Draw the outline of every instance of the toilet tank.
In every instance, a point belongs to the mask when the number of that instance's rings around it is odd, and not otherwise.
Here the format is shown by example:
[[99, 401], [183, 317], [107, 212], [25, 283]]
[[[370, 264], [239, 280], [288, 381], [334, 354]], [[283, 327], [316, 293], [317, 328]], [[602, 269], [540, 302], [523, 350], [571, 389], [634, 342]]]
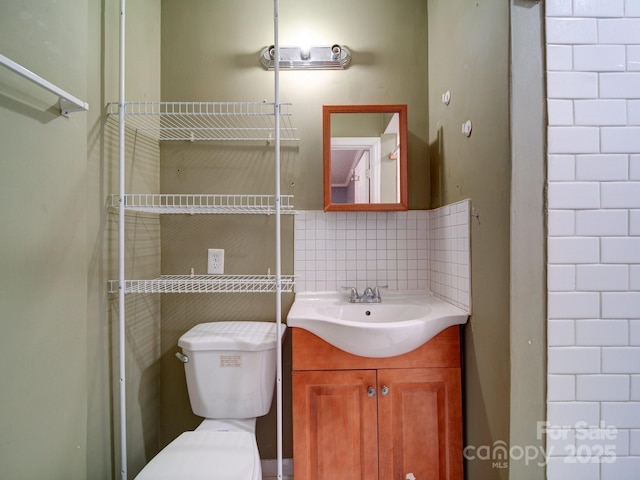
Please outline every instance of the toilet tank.
[[[195, 414], [207, 418], [234, 419], [252, 418], [268, 414], [272, 401], [276, 376], [276, 351], [277, 327], [276, 323], [245, 321], [229, 321], [205, 323], [197, 325], [183, 335], [177, 343], [189, 360], [184, 365], [189, 396], [192, 409]], [[281, 332], [283, 336], [287, 326], [281, 324]]]

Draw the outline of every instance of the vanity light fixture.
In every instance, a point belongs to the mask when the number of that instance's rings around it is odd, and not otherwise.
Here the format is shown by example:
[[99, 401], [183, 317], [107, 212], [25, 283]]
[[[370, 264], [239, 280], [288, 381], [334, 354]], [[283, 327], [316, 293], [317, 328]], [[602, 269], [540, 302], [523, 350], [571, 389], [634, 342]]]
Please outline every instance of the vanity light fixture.
[[[280, 69], [296, 69], [300, 70], [309, 69], [344, 69], [348, 67], [351, 61], [351, 53], [349, 49], [343, 45], [334, 44], [330, 46], [315, 46], [308, 48], [304, 48], [297, 46], [280, 46], [279, 51], [279, 65]], [[275, 64], [275, 47], [272, 45], [263, 48], [259, 55], [260, 62], [265, 69], [272, 70]]]

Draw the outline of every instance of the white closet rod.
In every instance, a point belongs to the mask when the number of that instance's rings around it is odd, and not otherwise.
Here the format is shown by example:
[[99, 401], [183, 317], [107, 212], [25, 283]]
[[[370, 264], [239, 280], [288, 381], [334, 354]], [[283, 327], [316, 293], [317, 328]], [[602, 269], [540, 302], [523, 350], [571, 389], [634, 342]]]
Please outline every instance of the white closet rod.
[[3, 55], [0, 53], [0, 64], [19, 75], [27, 79], [59, 97], [61, 114], [68, 117], [70, 112], [87, 111], [89, 107], [88, 103], [82, 101], [33, 72]]

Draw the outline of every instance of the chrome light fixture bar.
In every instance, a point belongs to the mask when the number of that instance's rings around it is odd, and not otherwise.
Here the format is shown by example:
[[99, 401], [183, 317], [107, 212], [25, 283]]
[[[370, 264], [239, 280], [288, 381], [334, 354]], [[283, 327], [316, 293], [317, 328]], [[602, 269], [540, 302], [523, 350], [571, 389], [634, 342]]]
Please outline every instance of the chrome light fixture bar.
[[[282, 69], [344, 69], [348, 67], [351, 61], [351, 53], [349, 49], [343, 45], [334, 44], [330, 46], [315, 46], [307, 49], [297, 46], [281, 46], [279, 50], [279, 55], [280, 59], [279, 66]], [[274, 69], [275, 63], [275, 47], [272, 45], [263, 48], [260, 54], [260, 62], [264, 68], [270, 70]]]

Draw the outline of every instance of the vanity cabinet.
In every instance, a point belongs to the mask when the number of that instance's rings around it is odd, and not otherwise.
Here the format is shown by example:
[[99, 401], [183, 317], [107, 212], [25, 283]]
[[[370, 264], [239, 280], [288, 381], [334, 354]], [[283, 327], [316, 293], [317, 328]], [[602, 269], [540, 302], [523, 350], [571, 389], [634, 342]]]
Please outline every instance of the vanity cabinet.
[[293, 410], [294, 478], [298, 480], [330, 480], [352, 479], [373, 480], [440, 479], [455, 480], [463, 478], [462, 457], [462, 423], [459, 327], [450, 327], [418, 349], [401, 356], [389, 358], [368, 358], [351, 355], [332, 346], [313, 334], [298, 328], [292, 328], [293, 356]]

